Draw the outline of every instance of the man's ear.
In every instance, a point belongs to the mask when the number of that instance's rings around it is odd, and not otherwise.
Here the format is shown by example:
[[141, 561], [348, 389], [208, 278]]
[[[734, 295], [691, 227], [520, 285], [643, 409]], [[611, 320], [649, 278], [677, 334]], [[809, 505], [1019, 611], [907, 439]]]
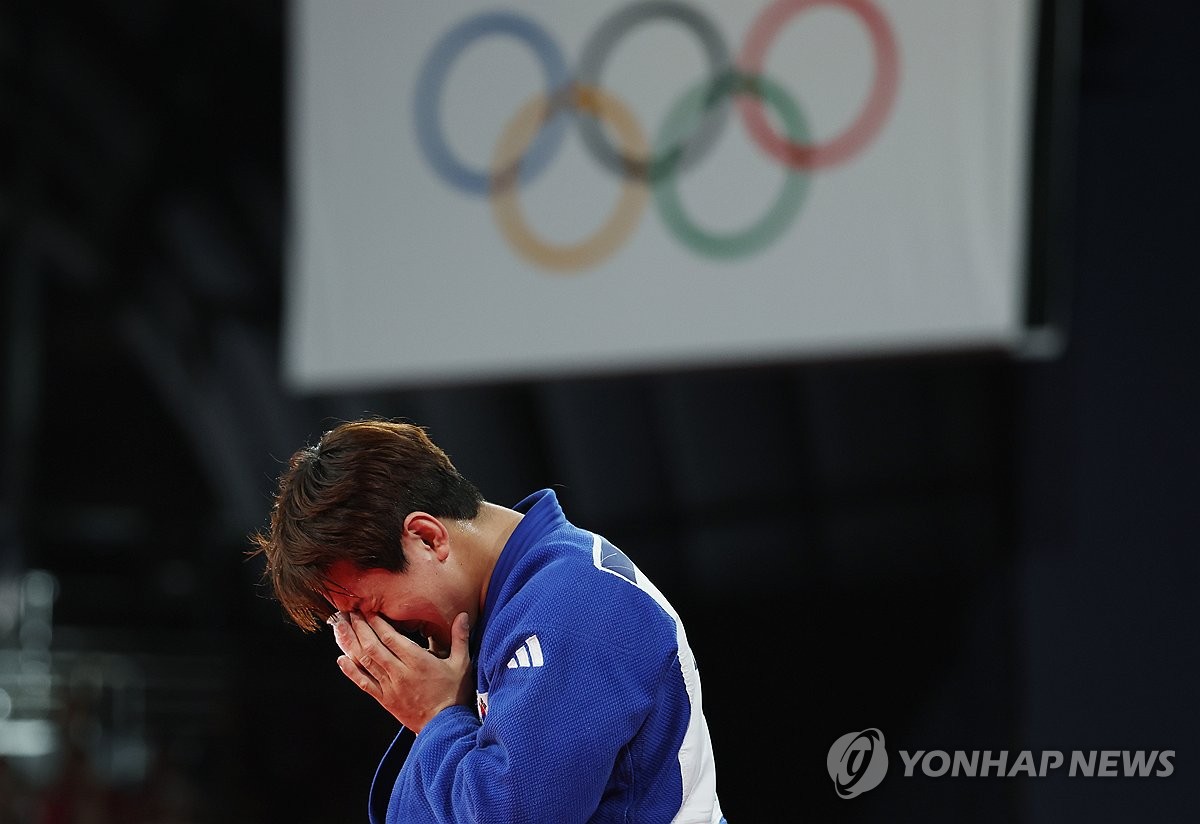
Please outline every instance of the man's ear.
[[419, 541], [426, 549], [435, 553], [439, 560], [444, 560], [449, 551], [449, 534], [444, 524], [437, 518], [424, 512], [416, 511], [409, 514], [404, 521], [405, 537]]

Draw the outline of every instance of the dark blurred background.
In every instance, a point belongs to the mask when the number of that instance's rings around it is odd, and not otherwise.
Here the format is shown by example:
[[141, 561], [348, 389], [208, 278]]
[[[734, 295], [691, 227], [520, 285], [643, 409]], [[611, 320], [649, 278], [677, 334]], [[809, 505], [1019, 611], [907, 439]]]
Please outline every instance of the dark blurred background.
[[[683, 614], [700, 661], [725, 810], [731, 821], [1186, 822], [1200, 809], [1196, 768], [1200, 473], [1197, 224], [1197, 5], [1086, 0], [1063, 42], [1076, 45], [1050, 115], [1068, 141], [1042, 158], [1068, 187], [1041, 202], [1039, 254], [1070, 304], [1055, 317], [1066, 331], [1066, 349], [1046, 359], [978, 353], [305, 396], [289, 394], [278, 379], [280, 308], [288, 197], [285, 163], [288, 4], [254, 1], [50, 3], [9, 0], [0, 6], [0, 227], [3, 419], [0, 472], [0, 822], [361, 822], [373, 766], [396, 730], [391, 718], [337, 672], [332, 638], [301, 634], [258, 584], [261, 563], [245, 560], [246, 535], [264, 524], [275, 479], [289, 453], [339, 420], [374, 413], [422, 422], [491, 500], [509, 505], [536, 488], [554, 486], [575, 523], [604, 533], [634, 556]], [[1159, 779], [900, 779], [896, 749], [1176, 749], [1175, 775]], [[885, 731], [894, 770], [880, 789], [848, 802], [831, 792], [824, 758], [837, 736], [869, 726]]]

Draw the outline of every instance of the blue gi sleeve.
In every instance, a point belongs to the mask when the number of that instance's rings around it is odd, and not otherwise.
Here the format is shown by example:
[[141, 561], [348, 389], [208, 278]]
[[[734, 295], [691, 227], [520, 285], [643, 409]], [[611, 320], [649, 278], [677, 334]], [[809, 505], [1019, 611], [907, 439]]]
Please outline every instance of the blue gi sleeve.
[[[637, 754], [631, 744], [678, 664], [673, 638], [652, 632], [616, 638], [598, 637], [559, 626], [527, 626], [507, 633], [490, 663], [488, 709], [482, 721], [467, 707], [453, 707], [439, 713], [418, 735], [392, 792], [386, 820], [388, 824], [455, 821], [492, 822], [535, 821], [576, 822], [610, 818], [621, 821], [623, 810], [601, 811], [605, 803], [629, 804]], [[679, 712], [677, 728], [666, 732], [677, 749], [687, 723], [687, 712]]]

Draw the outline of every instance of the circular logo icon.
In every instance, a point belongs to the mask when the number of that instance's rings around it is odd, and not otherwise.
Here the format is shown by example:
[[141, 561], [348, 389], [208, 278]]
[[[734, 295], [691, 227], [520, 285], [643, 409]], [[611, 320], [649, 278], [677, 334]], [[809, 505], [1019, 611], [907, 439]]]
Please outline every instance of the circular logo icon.
[[827, 768], [839, 797], [848, 799], [879, 786], [887, 771], [888, 760], [883, 733], [874, 727], [858, 732], [852, 732], [839, 737], [830, 748], [827, 758]]

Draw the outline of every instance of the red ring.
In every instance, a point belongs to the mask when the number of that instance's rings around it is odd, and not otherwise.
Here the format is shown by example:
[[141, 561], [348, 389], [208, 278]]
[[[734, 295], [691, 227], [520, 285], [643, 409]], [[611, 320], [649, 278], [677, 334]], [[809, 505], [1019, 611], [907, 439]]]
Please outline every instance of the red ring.
[[739, 63], [742, 72], [752, 77], [762, 74], [764, 57], [774, 37], [791, 17], [810, 7], [822, 4], [842, 5], [859, 16], [870, 34], [875, 52], [875, 76], [871, 93], [860, 115], [845, 131], [822, 144], [792, 143], [772, 130], [768, 122], [763, 101], [757, 96], [741, 96], [737, 103], [747, 129], [759, 145], [775, 158], [791, 167], [809, 170], [831, 166], [844, 162], [864, 147], [881, 128], [893, 104], [898, 86], [898, 49], [887, 19], [870, 0], [777, 0], [758, 17], [747, 37]]

